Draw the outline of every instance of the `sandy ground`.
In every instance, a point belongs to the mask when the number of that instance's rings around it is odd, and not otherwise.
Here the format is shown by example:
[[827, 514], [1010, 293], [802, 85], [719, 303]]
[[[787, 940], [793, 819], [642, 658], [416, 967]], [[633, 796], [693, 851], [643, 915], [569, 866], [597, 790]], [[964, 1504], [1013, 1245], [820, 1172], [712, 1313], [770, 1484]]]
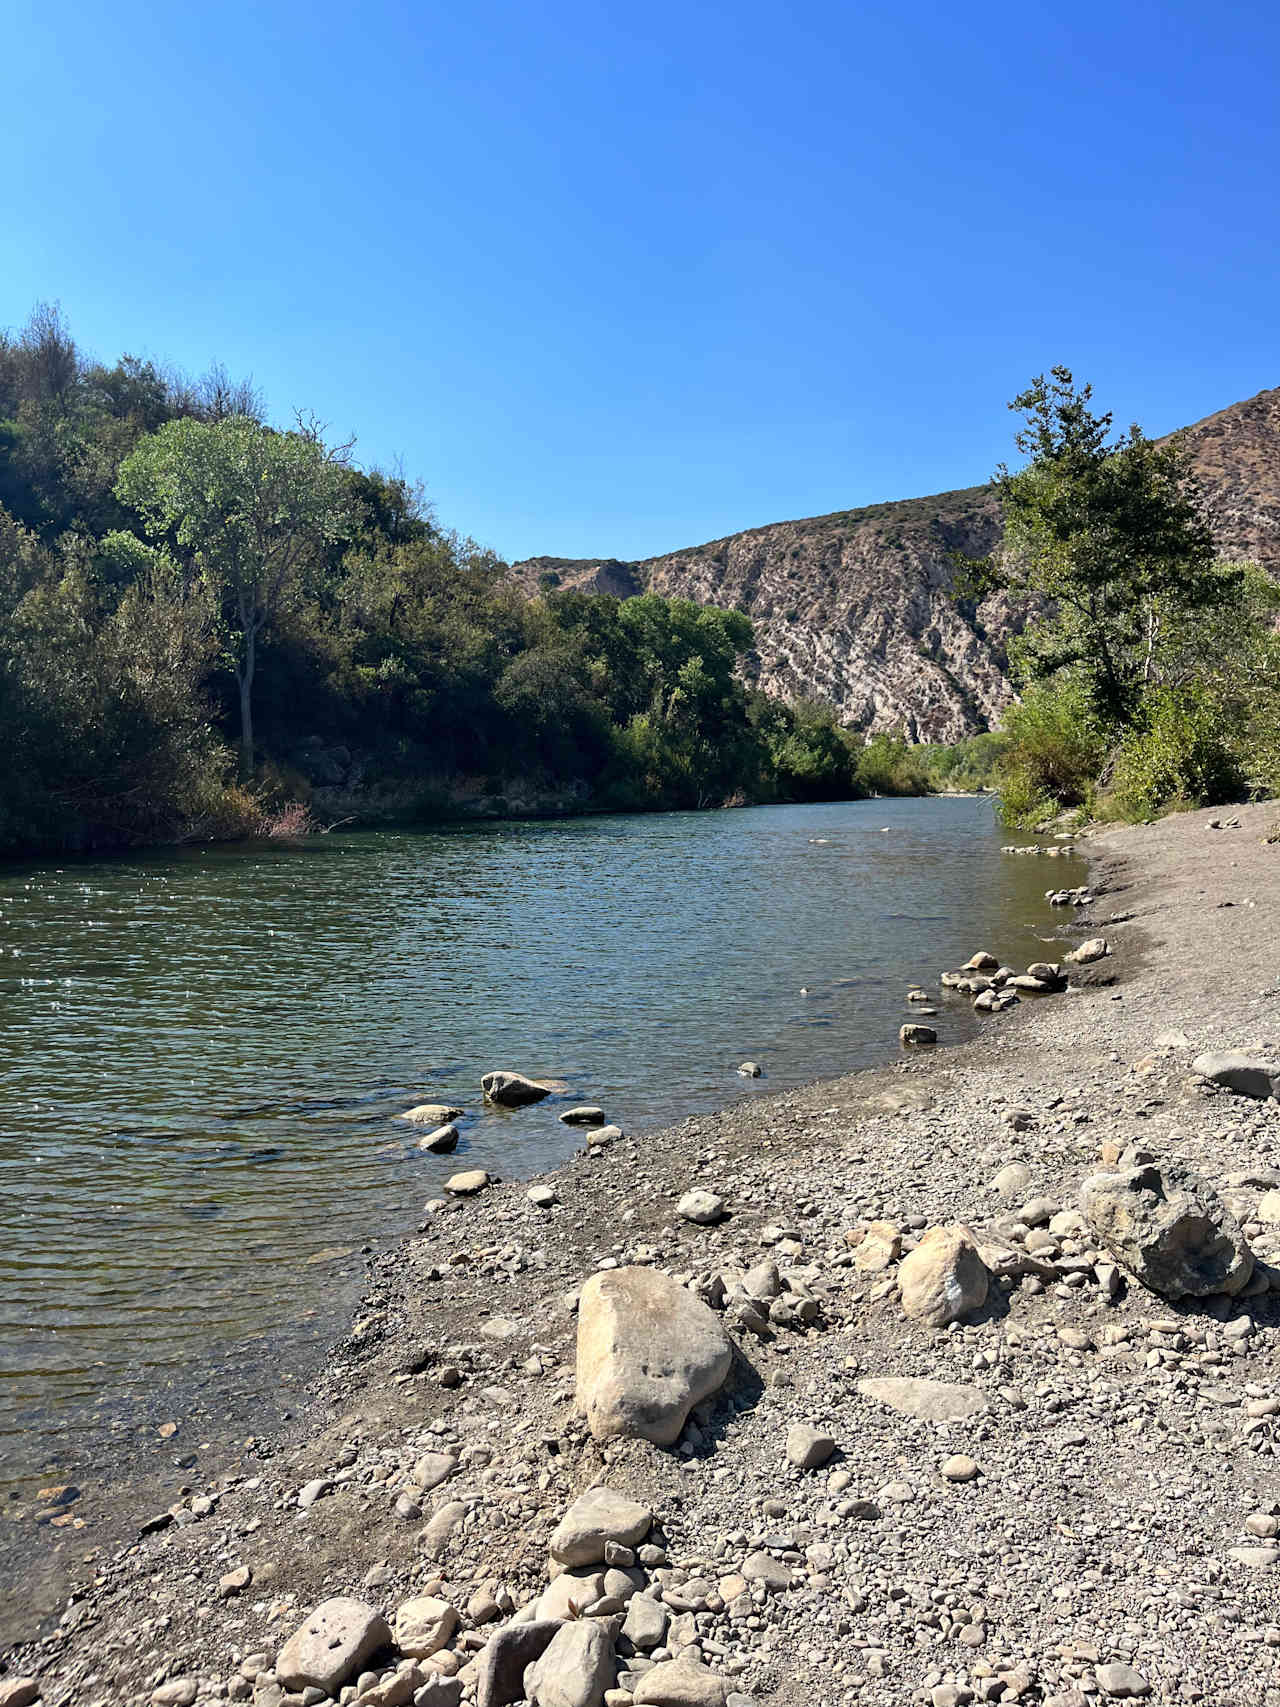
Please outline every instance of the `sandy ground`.
[[[1189, 1067], [1201, 1048], [1280, 1049], [1280, 847], [1262, 839], [1280, 815], [1275, 803], [1097, 834], [1088, 845], [1098, 899], [1085, 916], [1064, 914], [1065, 936], [1106, 935], [1114, 955], [1074, 977], [1075, 988], [993, 1019], [980, 1039], [586, 1151], [549, 1177], [556, 1206], [537, 1209], [516, 1180], [431, 1215], [421, 1237], [375, 1261], [359, 1316], [289, 1423], [215, 1462], [180, 1454], [118, 1489], [93, 1527], [60, 1526], [56, 1552], [32, 1581], [13, 1584], [6, 1676], [36, 1676], [46, 1702], [146, 1701], [166, 1679], [194, 1678], [199, 1701], [238, 1696], [245, 1655], [272, 1655], [314, 1603], [351, 1592], [389, 1611], [432, 1580], [463, 1610], [478, 1588], [521, 1606], [547, 1584], [546, 1537], [574, 1493], [604, 1478], [652, 1506], [667, 1555], [666, 1590], [720, 1581], [763, 1548], [791, 1575], [785, 1588], [757, 1591], [749, 1618], [711, 1598], [678, 1633], [737, 1689], [759, 1703], [1102, 1701], [1108, 1665], [1129, 1664], [1156, 1700], [1280, 1704], [1280, 1564], [1242, 1564], [1230, 1555], [1280, 1510], [1280, 1472], [1269, 1420], [1247, 1415], [1280, 1389], [1280, 1295], [1175, 1307], [1131, 1284], [1115, 1299], [1065, 1265], [1045, 1283], [1020, 1281], [969, 1323], [938, 1332], [907, 1321], [891, 1283], [854, 1267], [854, 1243], [869, 1220], [892, 1219], [910, 1240], [940, 1220], [992, 1225], [1012, 1208], [991, 1186], [1006, 1163], [1026, 1164], [1026, 1193], [1071, 1209], [1106, 1140], [1188, 1160], [1228, 1199], [1261, 1260], [1280, 1262], [1280, 1231], [1257, 1222], [1259, 1196], [1280, 1183], [1280, 1104], [1247, 1102], [1203, 1085]], [[695, 1284], [779, 1250], [818, 1305], [816, 1320], [743, 1341], [726, 1393], [700, 1407], [677, 1449], [592, 1441], [574, 1413], [574, 1294], [601, 1262], [650, 1261]], [[987, 1409], [964, 1423], [940, 1426], [889, 1410], [858, 1391], [863, 1377], [928, 1376], [975, 1387]], [[787, 1427], [798, 1419], [829, 1431], [839, 1452], [821, 1471], [799, 1473], [783, 1454]], [[715, 1228], [680, 1221], [674, 1203], [693, 1184], [722, 1193], [730, 1214]], [[460, 1460], [446, 1485], [415, 1497], [412, 1466], [432, 1449]], [[423, 1524], [446, 1499], [466, 1512], [442, 1548], [423, 1548]], [[973, 1456], [979, 1477], [952, 1485], [938, 1466], [956, 1452]], [[462, 1667], [488, 1633], [465, 1616], [456, 1654]], [[76, 1585], [31, 1641], [32, 1620], [68, 1580]], [[252, 1584], [225, 1598], [218, 1580], [245, 1564]], [[297, 1493], [315, 1479], [324, 1491], [304, 1510]], [[265, 1677], [254, 1699], [279, 1701]]]

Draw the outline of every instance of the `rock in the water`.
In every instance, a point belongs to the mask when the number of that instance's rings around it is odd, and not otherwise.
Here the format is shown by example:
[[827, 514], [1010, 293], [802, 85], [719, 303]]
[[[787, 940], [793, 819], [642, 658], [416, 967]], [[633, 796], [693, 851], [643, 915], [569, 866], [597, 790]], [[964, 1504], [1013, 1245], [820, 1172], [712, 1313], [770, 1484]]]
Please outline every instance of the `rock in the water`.
[[1192, 1062], [1193, 1071], [1240, 1095], [1261, 1099], [1280, 1097], [1280, 1063], [1238, 1052], [1209, 1052], [1198, 1055]]
[[590, 1565], [604, 1561], [607, 1543], [614, 1542], [630, 1548], [643, 1540], [652, 1523], [652, 1514], [648, 1507], [603, 1485], [589, 1489], [574, 1501], [551, 1536], [549, 1550], [553, 1559], [568, 1567]]
[[632, 1696], [636, 1707], [726, 1707], [727, 1688], [723, 1679], [696, 1661], [683, 1657], [654, 1665], [640, 1680]]
[[540, 1657], [561, 1627], [560, 1621], [543, 1620], [519, 1624], [513, 1623], [498, 1631], [485, 1646], [477, 1666], [477, 1707], [508, 1707], [524, 1698], [523, 1680], [526, 1669]]
[[447, 1645], [458, 1623], [458, 1613], [449, 1602], [430, 1596], [419, 1596], [404, 1602], [397, 1611], [394, 1623], [394, 1635], [396, 1644], [403, 1654], [420, 1659], [428, 1657]]
[[434, 1127], [461, 1118], [465, 1111], [461, 1108], [439, 1103], [423, 1103], [405, 1112], [400, 1118], [419, 1124], [424, 1124]]
[[481, 1083], [486, 1100], [499, 1106], [518, 1107], [534, 1103], [546, 1097], [550, 1092], [547, 1086], [516, 1073], [495, 1071], [483, 1075]]
[[418, 1149], [435, 1153], [450, 1153], [456, 1148], [459, 1137], [459, 1130], [456, 1124], [448, 1122], [425, 1134], [418, 1142]]
[[612, 1647], [606, 1626], [596, 1618], [564, 1622], [539, 1658], [530, 1668], [525, 1681], [526, 1694], [539, 1707], [601, 1707], [605, 1690], [612, 1687], [616, 1676]]
[[558, 1117], [562, 1123], [573, 1125], [596, 1126], [604, 1124], [605, 1116], [603, 1109], [593, 1105], [583, 1105], [561, 1112]]
[[789, 1462], [803, 1470], [816, 1468], [828, 1461], [836, 1449], [836, 1442], [830, 1435], [807, 1424], [795, 1423], [790, 1428], [787, 1435], [786, 1452]]
[[274, 1668], [278, 1681], [286, 1690], [301, 1691], [315, 1686], [331, 1696], [360, 1668], [364, 1661], [391, 1641], [391, 1633], [382, 1615], [375, 1608], [351, 1598], [337, 1596], [318, 1605], [281, 1649]]
[[887, 1406], [894, 1411], [930, 1422], [942, 1424], [965, 1421], [986, 1411], [987, 1403], [981, 1391], [973, 1386], [941, 1382], [920, 1378], [881, 1377], [859, 1380], [858, 1391], [862, 1396]]
[[485, 1170], [466, 1170], [453, 1175], [445, 1182], [444, 1190], [456, 1195], [473, 1195], [486, 1188], [490, 1182], [490, 1177]]
[[995, 955], [987, 951], [978, 951], [965, 962], [961, 970], [967, 972], [996, 970], [1001, 964]]
[[900, 1028], [900, 1042], [907, 1046], [924, 1046], [937, 1044], [937, 1031], [930, 1026], [916, 1023], [907, 1023]]
[[981, 1307], [986, 1300], [990, 1276], [971, 1233], [963, 1225], [951, 1224], [930, 1228], [899, 1266], [898, 1274], [903, 1310], [910, 1317], [936, 1327], [944, 1326]]
[[1083, 1183], [1083, 1208], [1091, 1230], [1119, 1262], [1150, 1290], [1169, 1298], [1201, 1297], [1217, 1293], [1236, 1294], [1249, 1283], [1255, 1261], [1237, 1221], [1211, 1187], [1182, 1163], [1170, 1162], [1161, 1167], [1152, 1164], [1093, 1175]]
[[594, 1273], [580, 1294], [577, 1347], [576, 1402], [597, 1441], [619, 1435], [643, 1438], [661, 1446], [676, 1441], [692, 1406], [723, 1386], [732, 1362], [732, 1345], [716, 1315], [690, 1292], [656, 1269], [634, 1266]]
[[756, 1062], [748, 1060], [740, 1064], [737, 1070], [739, 1076], [751, 1078], [758, 1078], [762, 1076], [762, 1069]]
[[677, 1213], [683, 1219], [701, 1225], [711, 1225], [724, 1217], [724, 1200], [717, 1194], [706, 1189], [696, 1188], [684, 1194], [677, 1205]]

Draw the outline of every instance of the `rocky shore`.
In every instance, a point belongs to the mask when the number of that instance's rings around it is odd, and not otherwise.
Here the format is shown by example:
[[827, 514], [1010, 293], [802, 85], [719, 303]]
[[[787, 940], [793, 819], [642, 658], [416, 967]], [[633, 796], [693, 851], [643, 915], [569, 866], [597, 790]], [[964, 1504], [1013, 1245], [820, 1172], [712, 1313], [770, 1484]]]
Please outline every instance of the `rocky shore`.
[[[100, 1703], [396, 1707], [833, 1707], [846, 1703], [1026, 1702], [1085, 1707], [1115, 1699], [1280, 1705], [1280, 1125], [1271, 1064], [1280, 1059], [1280, 980], [1271, 922], [1280, 893], [1274, 805], [1109, 832], [1089, 842], [1092, 901], [1065, 911], [1055, 978], [1001, 972], [1001, 944], [980, 942], [959, 986], [917, 969], [942, 1044], [951, 1007], [1032, 976], [1019, 1003], [961, 1050], [907, 1050], [901, 1062], [634, 1137], [617, 1109], [568, 1165], [538, 1181], [471, 1180], [426, 1208], [421, 1236], [375, 1261], [359, 1315], [286, 1432], [256, 1437], [214, 1477], [180, 1454], [160, 1502], [150, 1488], [120, 1546], [76, 1535], [74, 1490], [45, 1490], [79, 1559], [80, 1582], [48, 1632], [4, 1656], [0, 1705]], [[1068, 951], [1101, 937], [1110, 951], [1071, 961]]]

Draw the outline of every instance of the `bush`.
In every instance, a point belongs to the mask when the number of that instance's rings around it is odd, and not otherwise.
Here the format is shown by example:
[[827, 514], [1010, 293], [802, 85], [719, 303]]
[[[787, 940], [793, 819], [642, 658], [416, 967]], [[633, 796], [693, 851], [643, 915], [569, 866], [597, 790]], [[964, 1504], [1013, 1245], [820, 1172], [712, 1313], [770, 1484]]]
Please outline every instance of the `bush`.
[[1031, 823], [1064, 808], [1088, 803], [1108, 749], [1105, 732], [1092, 709], [1087, 692], [1080, 683], [1069, 679], [1039, 684], [1007, 712], [1004, 721], [1005, 748], [997, 778], [1003, 819], [1010, 824]]
[[1123, 817], [1133, 819], [1151, 818], [1166, 809], [1217, 804], [1239, 798], [1247, 786], [1239, 753], [1218, 706], [1199, 688], [1160, 689], [1149, 695], [1140, 708], [1134, 726], [1125, 736], [1116, 755], [1109, 800]]
[[919, 749], [908, 743], [902, 735], [882, 733], [872, 737], [857, 757], [855, 773], [857, 784], [866, 793], [876, 795], [923, 795], [930, 791]]

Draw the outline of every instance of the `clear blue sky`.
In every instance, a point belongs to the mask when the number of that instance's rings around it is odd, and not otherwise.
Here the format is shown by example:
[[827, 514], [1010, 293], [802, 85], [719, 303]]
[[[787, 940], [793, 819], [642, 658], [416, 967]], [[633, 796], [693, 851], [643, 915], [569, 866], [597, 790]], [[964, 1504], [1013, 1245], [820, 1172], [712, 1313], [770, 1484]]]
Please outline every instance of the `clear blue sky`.
[[639, 557], [765, 522], [977, 482], [1012, 448], [1005, 403], [1031, 374], [1062, 360], [1093, 380], [1103, 404], [1159, 433], [1280, 381], [1280, 8], [1271, 0], [1112, 0], [798, 4], [393, 3], [280, 0], [168, 6], [137, 0], [11, 0], [0, 11], [5, 47], [6, 166], [0, 190], [0, 324], [20, 324], [37, 298], [59, 300], [81, 342], [105, 358], [127, 351], [254, 375], [279, 419], [298, 403], [359, 440], [357, 455], [422, 477], [442, 519], [504, 552]]

